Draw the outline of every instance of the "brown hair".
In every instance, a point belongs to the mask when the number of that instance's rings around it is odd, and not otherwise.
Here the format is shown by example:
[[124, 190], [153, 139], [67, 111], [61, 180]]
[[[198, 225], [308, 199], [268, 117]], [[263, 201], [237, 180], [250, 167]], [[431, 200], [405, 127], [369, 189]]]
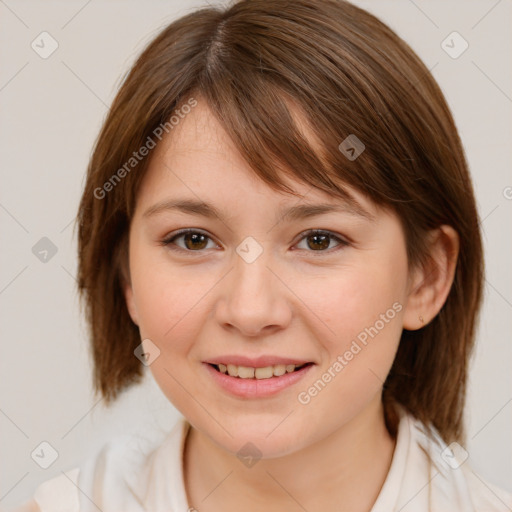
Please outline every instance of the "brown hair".
[[[453, 227], [460, 236], [460, 251], [453, 286], [439, 315], [421, 330], [402, 332], [398, 353], [383, 390], [383, 403], [399, 402], [427, 425], [434, 425], [447, 441], [461, 439], [468, 359], [474, 341], [475, 325], [481, 300], [483, 272], [482, 248], [474, 197], [466, 160], [454, 122], [438, 85], [426, 67], [403, 40], [371, 14], [342, 0], [243, 0], [224, 9], [208, 7], [182, 17], [165, 28], [140, 56], [122, 85], [97, 140], [90, 163], [79, 211], [79, 287], [86, 308], [91, 334], [95, 389], [109, 402], [143, 375], [143, 367], [133, 353], [140, 341], [139, 331], [129, 317], [123, 294], [123, 273], [127, 260], [127, 239], [137, 191], [150, 157], [123, 174], [119, 171], [160, 125], [167, 123], [176, 109], [192, 97], [204, 99], [256, 174], [272, 188], [290, 192], [281, 179], [285, 173], [321, 190], [347, 197], [344, 185], [349, 184], [379, 204], [396, 212], [404, 227], [410, 265], [425, 258], [425, 233], [445, 223]], [[367, 146], [357, 159], [351, 160], [337, 147], [352, 133]], [[303, 135], [294, 115], [298, 110], [320, 142], [320, 149]]]

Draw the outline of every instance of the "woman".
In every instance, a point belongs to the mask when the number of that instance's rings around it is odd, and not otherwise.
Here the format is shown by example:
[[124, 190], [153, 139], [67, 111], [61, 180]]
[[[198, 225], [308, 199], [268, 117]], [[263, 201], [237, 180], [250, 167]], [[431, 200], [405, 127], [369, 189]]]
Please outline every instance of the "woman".
[[423, 63], [402, 40], [374, 16], [348, 3], [335, 0], [241, 0], [225, 10], [205, 7], [172, 23], [145, 49], [122, 85], [99, 136], [91, 161], [79, 213], [79, 283], [90, 322], [96, 388], [109, 403], [141, 377], [147, 365], [162, 391], [184, 416], [160, 445], [142, 449], [134, 438], [120, 437], [75, 470], [42, 484], [25, 510], [200, 510], [298, 510], [401, 511], [510, 510], [512, 497], [482, 480], [469, 466], [464, 446], [463, 409], [468, 365], [482, 293], [483, 266], [481, 241], [471, 181], [460, 140], [442, 93]]

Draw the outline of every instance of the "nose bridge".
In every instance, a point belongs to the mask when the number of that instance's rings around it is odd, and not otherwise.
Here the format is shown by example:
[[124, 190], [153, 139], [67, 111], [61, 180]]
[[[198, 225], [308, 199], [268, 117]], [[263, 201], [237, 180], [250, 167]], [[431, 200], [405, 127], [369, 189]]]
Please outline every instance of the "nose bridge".
[[269, 263], [269, 258], [267, 254], [262, 254], [253, 261], [248, 261], [238, 255], [235, 261], [235, 266], [232, 278], [234, 286], [234, 293], [239, 295], [239, 298], [242, 299], [246, 296], [255, 299], [259, 298], [269, 300], [271, 294], [272, 284], [270, 279], [272, 275], [268, 269]]
[[234, 266], [222, 297], [222, 303], [218, 309], [218, 320], [225, 325], [230, 325], [247, 335], [257, 335], [262, 330], [271, 326], [275, 328], [285, 326], [290, 318], [289, 305], [285, 295], [285, 290], [276, 283], [276, 278], [268, 267], [272, 267], [271, 251], [258, 250], [250, 239], [246, 245], [243, 241], [238, 248], [234, 261]]
[[232, 278], [234, 287], [234, 293], [238, 294], [242, 300], [246, 294], [255, 298], [270, 299], [269, 294], [272, 287], [271, 279], [271, 274], [267, 267], [272, 264], [272, 252], [269, 247], [265, 247], [253, 237], [249, 236], [244, 239], [236, 248], [236, 255], [234, 255], [234, 270]]

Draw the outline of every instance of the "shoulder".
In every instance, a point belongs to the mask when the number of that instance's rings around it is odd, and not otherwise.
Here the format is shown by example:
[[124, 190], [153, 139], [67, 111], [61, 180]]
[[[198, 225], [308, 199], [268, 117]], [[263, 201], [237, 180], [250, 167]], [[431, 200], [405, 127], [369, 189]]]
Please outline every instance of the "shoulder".
[[[429, 429], [410, 415], [407, 420], [412, 442], [410, 463], [412, 467], [422, 467], [423, 477], [428, 484], [429, 498], [433, 510], [439, 511], [450, 510], [485, 512], [504, 512], [512, 510], [512, 494], [491, 484], [474, 471], [471, 465], [468, 452], [457, 441], [447, 445], [435, 429]], [[428, 475], [424, 471], [428, 468]]]
[[[103, 445], [77, 467], [44, 482], [37, 487], [32, 499], [12, 512], [76, 512], [90, 509], [90, 503], [94, 503], [96, 510], [116, 510], [121, 509], [126, 512], [138, 512], [146, 509], [142, 507], [154, 492], [155, 482], [159, 482], [161, 487], [169, 488], [169, 480], [161, 477], [172, 476], [179, 481], [181, 474], [178, 469], [179, 453], [188, 425], [182, 418], [170, 432], [156, 431], [149, 431], [120, 435]], [[171, 457], [176, 465], [176, 469], [168, 473]]]
[[79, 493], [77, 485], [79, 474], [79, 468], [74, 468], [42, 483], [38, 486], [32, 498], [11, 512], [79, 512]]

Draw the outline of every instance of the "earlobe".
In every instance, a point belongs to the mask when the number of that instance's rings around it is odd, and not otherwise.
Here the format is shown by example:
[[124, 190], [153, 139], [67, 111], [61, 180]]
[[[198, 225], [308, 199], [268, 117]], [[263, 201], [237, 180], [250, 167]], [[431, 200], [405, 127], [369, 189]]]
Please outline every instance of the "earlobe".
[[133, 290], [131, 284], [125, 284], [124, 293], [126, 303], [129, 314], [133, 322], [138, 326], [138, 317], [134, 299], [134, 295]]
[[451, 226], [443, 225], [429, 233], [429, 252], [425, 263], [414, 269], [410, 281], [409, 293], [404, 314], [403, 328], [409, 330], [416, 330], [425, 326], [439, 313], [447, 298], [453, 282], [459, 251], [459, 237], [457, 233]]

